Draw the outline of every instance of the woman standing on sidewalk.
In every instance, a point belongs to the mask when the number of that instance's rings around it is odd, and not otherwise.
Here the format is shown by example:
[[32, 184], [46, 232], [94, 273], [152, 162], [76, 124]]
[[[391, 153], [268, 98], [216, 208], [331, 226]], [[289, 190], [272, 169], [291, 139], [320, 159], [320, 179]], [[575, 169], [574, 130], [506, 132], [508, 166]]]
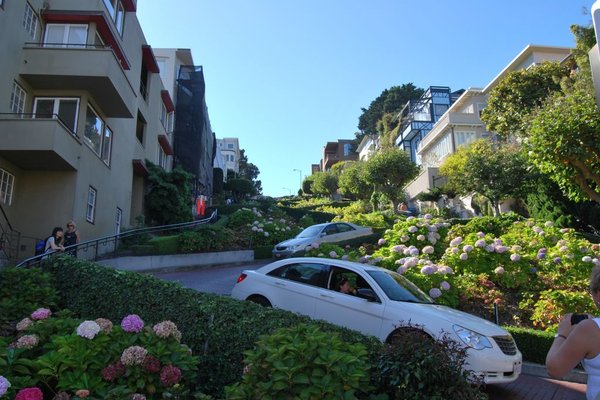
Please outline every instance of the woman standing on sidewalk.
[[[588, 375], [587, 390], [587, 400], [600, 400], [600, 319], [587, 314], [566, 314], [559, 323], [558, 330], [546, 359], [546, 366], [549, 376], [553, 378], [562, 378], [581, 362]], [[600, 267], [595, 267], [592, 271], [590, 283], [590, 293], [596, 306], [600, 309]]]

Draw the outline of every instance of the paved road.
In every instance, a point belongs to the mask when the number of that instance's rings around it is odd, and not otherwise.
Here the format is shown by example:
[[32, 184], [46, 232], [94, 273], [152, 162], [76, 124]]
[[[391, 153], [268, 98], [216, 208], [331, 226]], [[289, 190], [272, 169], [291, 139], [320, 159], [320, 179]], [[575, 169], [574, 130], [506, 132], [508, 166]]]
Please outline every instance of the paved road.
[[[586, 385], [549, 379], [531, 375], [521, 375], [515, 383], [500, 385], [490, 385], [484, 389], [491, 400], [585, 400]], [[172, 281], [178, 281], [182, 286], [205, 292], [223, 295], [229, 295], [240, 273], [245, 269], [257, 269], [270, 261], [258, 261], [252, 264], [242, 265], [232, 265], [183, 271], [154, 273], [157, 278]]]

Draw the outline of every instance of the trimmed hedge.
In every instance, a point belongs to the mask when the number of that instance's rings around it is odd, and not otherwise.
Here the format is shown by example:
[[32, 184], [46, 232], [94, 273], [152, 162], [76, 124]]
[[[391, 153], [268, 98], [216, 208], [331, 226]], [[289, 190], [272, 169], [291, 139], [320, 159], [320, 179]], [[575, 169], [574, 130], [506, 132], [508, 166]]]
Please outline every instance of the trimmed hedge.
[[544, 365], [546, 357], [554, 339], [554, 334], [551, 332], [508, 326], [503, 326], [503, 328], [510, 332], [523, 356], [523, 360], [534, 363]]
[[281, 210], [294, 219], [299, 220], [306, 215], [310, 216], [316, 223], [321, 223], [330, 222], [337, 214], [328, 213], [324, 212], [314, 211], [304, 209], [287, 207], [280, 207]]
[[252, 303], [238, 301], [224, 296], [202, 293], [182, 287], [177, 283], [163, 281], [148, 275], [106, 268], [87, 261], [64, 257], [55, 257], [50, 259], [44, 269], [54, 275], [61, 298], [58, 304], [63, 308], [68, 308], [84, 318], [94, 319], [101, 316], [119, 322], [127, 314], [137, 313], [148, 325], [165, 320], [173, 320], [183, 334], [182, 341], [191, 347], [194, 354], [200, 357], [200, 370], [196, 389], [212, 395], [221, 396], [224, 386], [238, 382], [242, 375], [244, 351], [252, 349], [260, 335], [269, 334], [278, 328], [295, 326], [300, 323], [313, 324], [328, 332], [337, 332], [345, 342], [365, 344], [371, 356], [377, 354], [382, 345], [375, 337], [367, 337], [357, 332], [334, 326], [322, 321], [313, 321], [306, 317], [282, 310], [262, 307]]
[[179, 239], [179, 235], [171, 235], [169, 236], [165, 236], [155, 237], [150, 240], [149, 244], [154, 246], [156, 254], [174, 254], [178, 253]]

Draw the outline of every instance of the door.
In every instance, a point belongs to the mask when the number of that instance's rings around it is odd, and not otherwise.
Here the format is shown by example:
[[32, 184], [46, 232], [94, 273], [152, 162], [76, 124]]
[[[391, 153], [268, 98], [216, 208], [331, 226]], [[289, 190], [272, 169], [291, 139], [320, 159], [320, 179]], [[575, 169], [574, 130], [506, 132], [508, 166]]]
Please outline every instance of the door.
[[352, 289], [373, 289], [369, 283], [358, 273], [341, 267], [334, 267], [331, 271], [327, 288], [321, 289], [316, 304], [314, 318], [320, 319], [370, 335], [380, 338], [381, 332], [382, 319], [385, 307], [382, 303], [369, 301], [359, 297], [351, 293], [344, 293], [340, 292], [340, 283], [347, 280]]

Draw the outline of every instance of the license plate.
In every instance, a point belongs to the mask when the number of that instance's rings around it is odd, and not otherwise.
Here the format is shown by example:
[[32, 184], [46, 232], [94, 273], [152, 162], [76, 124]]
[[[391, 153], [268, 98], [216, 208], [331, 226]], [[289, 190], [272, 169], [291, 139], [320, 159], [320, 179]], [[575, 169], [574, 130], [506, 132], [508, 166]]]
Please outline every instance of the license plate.
[[520, 374], [522, 369], [522, 363], [520, 362], [515, 362], [514, 365], [513, 370], [515, 374]]

